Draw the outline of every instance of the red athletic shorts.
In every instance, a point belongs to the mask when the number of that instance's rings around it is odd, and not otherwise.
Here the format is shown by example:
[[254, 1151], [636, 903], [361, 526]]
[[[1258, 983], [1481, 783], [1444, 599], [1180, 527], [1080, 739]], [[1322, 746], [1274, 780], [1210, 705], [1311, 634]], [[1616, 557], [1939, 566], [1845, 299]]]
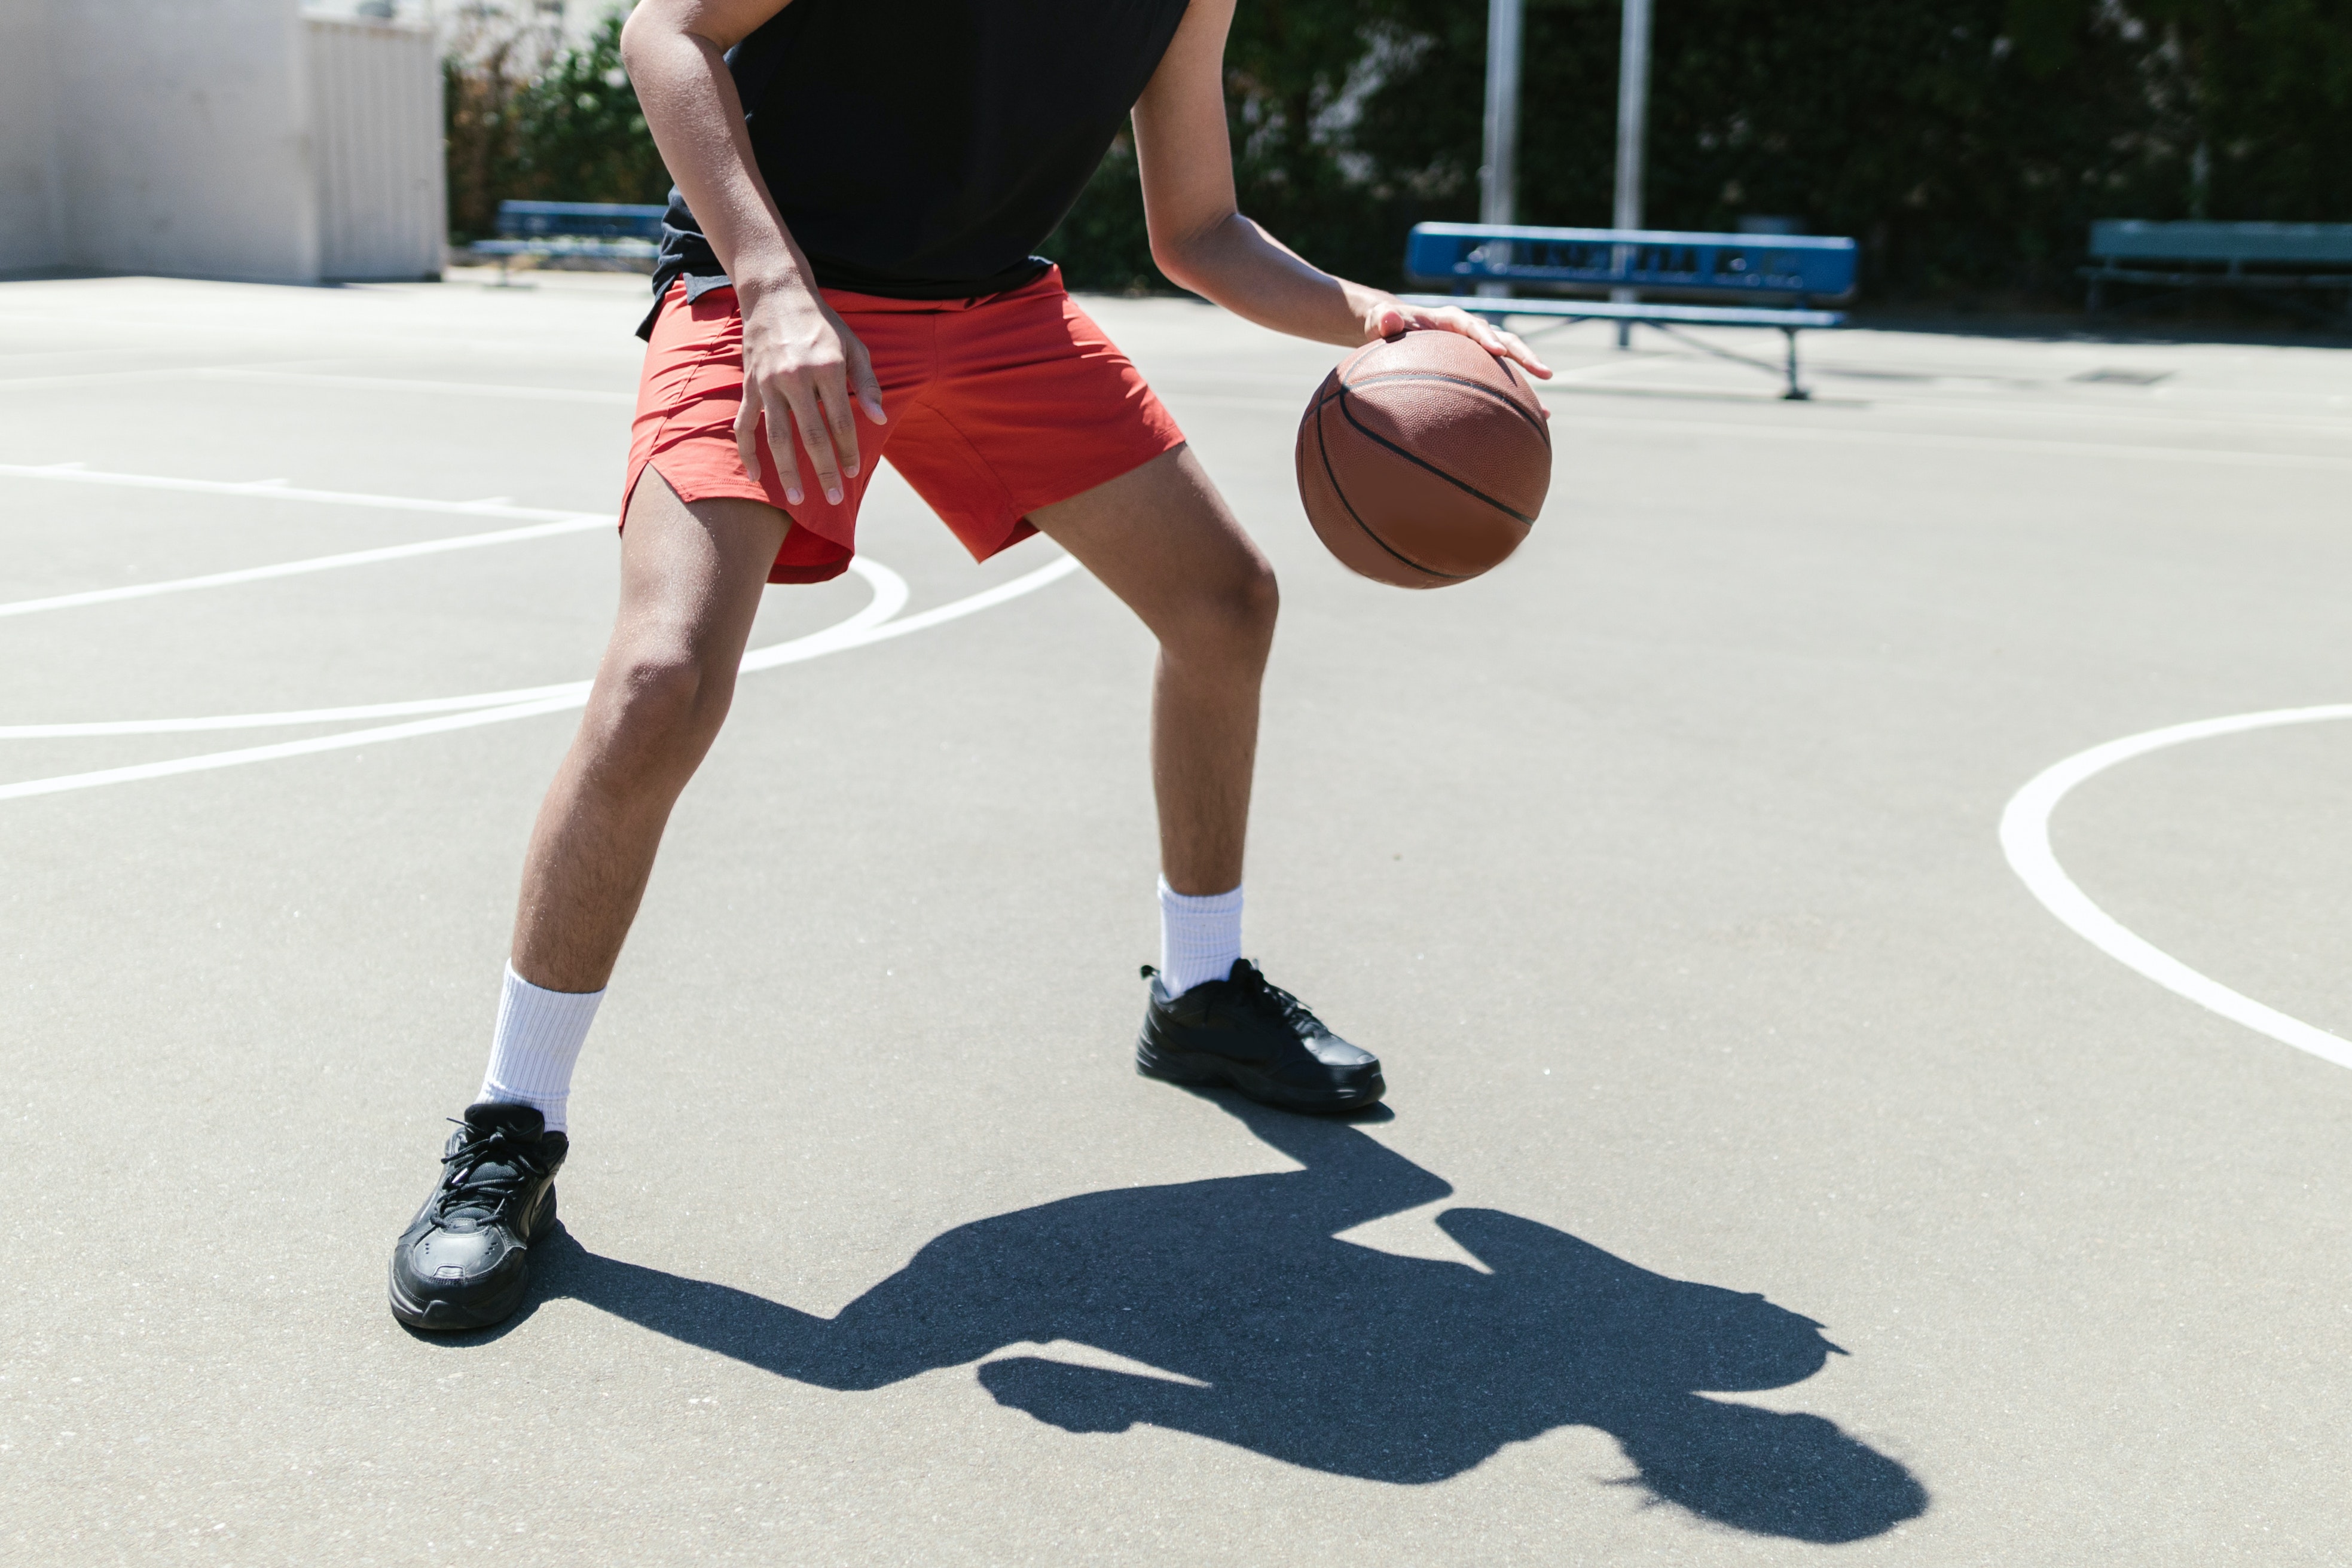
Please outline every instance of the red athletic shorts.
[[1026, 517], [1034, 509], [1079, 495], [1183, 444], [1184, 435], [1132, 365], [1066, 294], [1057, 269], [1020, 288], [969, 300], [903, 300], [825, 289], [823, 297], [866, 348], [883, 394], [886, 425], [858, 416], [861, 475], [844, 480], [844, 503], [826, 504], [804, 451], [797, 453], [806, 502], [788, 507], [768, 452], [764, 415], [758, 433], [761, 473], [746, 474], [733, 434], [742, 380], [740, 318], [734, 290], [720, 287], [689, 301], [683, 279], [670, 287], [651, 332], [635, 417], [624, 507], [649, 462], [684, 500], [740, 497], [783, 509], [793, 521], [768, 580], [811, 583], [841, 575], [854, 551], [857, 509], [878, 457], [889, 461], [980, 559], [1034, 533]]

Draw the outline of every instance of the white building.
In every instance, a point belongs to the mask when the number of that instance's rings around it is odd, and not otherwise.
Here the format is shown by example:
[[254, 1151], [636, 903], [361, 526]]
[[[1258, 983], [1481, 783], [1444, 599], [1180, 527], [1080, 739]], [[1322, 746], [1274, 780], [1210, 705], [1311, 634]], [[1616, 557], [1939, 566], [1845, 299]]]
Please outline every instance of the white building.
[[446, 225], [440, 77], [434, 31], [423, 18], [310, 15], [295, 0], [0, 0], [0, 272], [63, 267], [289, 282], [437, 276]]
[[559, 47], [582, 43], [611, 10], [626, 10], [634, 0], [305, 0], [305, 10], [313, 15], [404, 21], [438, 28], [446, 36], [472, 17], [488, 15], [516, 24], [543, 26]]

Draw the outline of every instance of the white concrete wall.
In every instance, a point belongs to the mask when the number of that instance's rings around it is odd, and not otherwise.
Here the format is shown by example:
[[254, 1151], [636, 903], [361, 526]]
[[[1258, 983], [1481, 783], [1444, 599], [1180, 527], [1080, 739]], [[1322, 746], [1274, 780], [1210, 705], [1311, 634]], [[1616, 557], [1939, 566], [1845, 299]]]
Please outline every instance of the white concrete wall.
[[7, 10], [47, 6], [66, 262], [111, 270], [308, 283], [320, 277], [320, 224], [309, 130], [305, 37], [297, 0], [0, 0]]
[[0, 272], [56, 267], [66, 260], [63, 207], [59, 190], [47, 0], [0, 0]]
[[307, 22], [314, 163], [318, 174], [321, 274], [328, 279], [412, 279], [440, 276], [446, 231], [441, 74], [436, 37], [425, 26], [323, 18], [313, 14]]
[[284, 282], [438, 276], [446, 227], [439, 68], [436, 37], [424, 25], [305, 19], [300, 0], [0, 0], [0, 273], [73, 265], [111, 271]]

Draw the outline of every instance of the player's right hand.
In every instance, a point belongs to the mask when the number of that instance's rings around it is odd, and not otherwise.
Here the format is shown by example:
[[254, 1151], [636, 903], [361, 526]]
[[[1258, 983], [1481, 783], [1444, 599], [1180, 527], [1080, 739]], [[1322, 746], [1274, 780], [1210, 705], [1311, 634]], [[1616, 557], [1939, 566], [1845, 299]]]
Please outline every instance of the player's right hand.
[[756, 477], [760, 470], [758, 423], [765, 415], [769, 455], [787, 501], [797, 506], [805, 499], [797, 449], [805, 449], [814, 479], [829, 504], [842, 504], [845, 478], [859, 475], [861, 460], [851, 393], [875, 424], [887, 423], [877, 382], [865, 345], [812, 288], [795, 285], [738, 298], [742, 311], [743, 392], [733, 430], [746, 472]]

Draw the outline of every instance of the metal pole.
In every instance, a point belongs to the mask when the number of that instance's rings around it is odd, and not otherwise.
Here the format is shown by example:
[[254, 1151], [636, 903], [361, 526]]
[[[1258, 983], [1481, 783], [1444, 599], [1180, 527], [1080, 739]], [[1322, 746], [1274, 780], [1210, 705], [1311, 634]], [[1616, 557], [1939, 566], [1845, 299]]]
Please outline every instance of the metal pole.
[[1490, 0], [1484, 145], [1485, 159], [1481, 172], [1481, 223], [1507, 225], [1515, 221], [1516, 156], [1518, 132], [1521, 72], [1523, 0]]
[[[1489, 16], [1484, 147], [1485, 158], [1481, 172], [1481, 223], [1507, 225], [1515, 221], [1516, 157], [1518, 133], [1521, 72], [1523, 0], [1489, 0]], [[1480, 296], [1503, 297], [1509, 293], [1507, 283], [1489, 282], [1477, 286]]]
[[[1652, 0], [1622, 0], [1620, 89], [1613, 225], [1622, 230], [1643, 227], [1643, 171], [1647, 89], [1649, 85]], [[1628, 288], [1612, 289], [1612, 300], [1626, 303], [1637, 301], [1637, 291]], [[1619, 344], [1622, 349], [1630, 343], [1631, 322], [1619, 324]], [[1631, 265], [1631, 247], [1619, 246], [1619, 265]]]

